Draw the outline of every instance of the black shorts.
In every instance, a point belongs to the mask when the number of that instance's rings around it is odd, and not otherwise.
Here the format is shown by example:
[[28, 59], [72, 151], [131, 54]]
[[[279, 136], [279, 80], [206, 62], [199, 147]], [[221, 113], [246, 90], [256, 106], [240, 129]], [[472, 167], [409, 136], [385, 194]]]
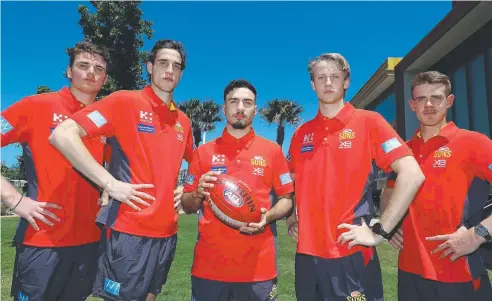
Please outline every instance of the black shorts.
[[161, 292], [162, 286], [166, 283], [169, 270], [175, 254], [177, 239], [177, 235], [166, 238], [150, 238], [131, 235], [111, 230], [109, 236], [103, 243], [103, 252], [99, 261], [99, 267], [93, 291], [93, 295], [108, 300], [145, 300], [149, 293], [157, 295]]
[[358, 301], [362, 300], [367, 301], [383, 301], [383, 295], [382, 276], [377, 254], [375, 250], [367, 264], [365, 264], [362, 252], [358, 252], [349, 256], [335, 259], [329, 259], [303, 254], [296, 254], [295, 265], [295, 280], [296, 296], [298, 301], [344, 301], [351, 300]]
[[419, 275], [398, 270], [398, 300], [402, 301], [479, 301], [492, 300], [492, 290], [488, 275], [482, 275], [480, 278], [480, 285], [476, 291], [472, 283], [473, 282], [455, 283], [445, 283], [423, 278]]
[[205, 279], [191, 276], [192, 292], [191, 300], [194, 301], [271, 301], [277, 301], [277, 282], [276, 278], [271, 280], [259, 282], [224, 282]]
[[84, 300], [91, 294], [97, 270], [99, 254], [101, 250], [99, 242], [77, 246], [50, 248], [33, 247], [20, 244], [17, 245], [12, 284], [11, 293], [15, 301], [60, 301], [73, 300], [75, 301]]

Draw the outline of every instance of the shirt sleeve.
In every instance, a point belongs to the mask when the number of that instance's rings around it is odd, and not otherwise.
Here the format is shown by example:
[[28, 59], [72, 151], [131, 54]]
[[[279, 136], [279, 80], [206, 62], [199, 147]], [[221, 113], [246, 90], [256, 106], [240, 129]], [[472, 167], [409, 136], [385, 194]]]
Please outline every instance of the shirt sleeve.
[[289, 167], [286, 159], [279, 146], [278, 152], [275, 156], [273, 164], [273, 188], [277, 196], [283, 196], [293, 192], [294, 188], [292, 179], [290, 173]]
[[293, 135], [287, 156], [288, 157], [286, 157], [290, 173], [294, 173], [295, 175], [295, 162], [298, 158], [298, 152], [300, 151], [298, 139], [298, 130], [296, 130]]
[[189, 166], [184, 185], [183, 192], [191, 192], [195, 190], [198, 186], [198, 182], [203, 173], [202, 172], [199, 164], [199, 160], [198, 149], [195, 149], [192, 154], [192, 159], [190, 164], [189, 162]]
[[470, 159], [472, 167], [475, 172], [476, 176], [491, 183], [492, 183], [492, 140], [486, 136], [482, 134], [475, 133], [475, 137], [470, 142], [472, 143], [471, 150], [472, 150]]
[[14, 143], [26, 143], [32, 131], [31, 111], [33, 108], [33, 104], [30, 98], [24, 98], [8, 108], [1, 113], [1, 147]]
[[116, 92], [108, 96], [89, 106], [84, 109], [79, 111], [71, 117], [77, 123], [86, 131], [88, 136], [91, 137], [102, 135], [108, 137], [114, 136], [115, 130], [118, 126], [119, 114], [123, 113], [116, 108], [122, 108], [123, 99], [118, 97], [120, 93]]
[[412, 156], [412, 153], [410, 149], [391, 126], [381, 115], [377, 114], [369, 120], [371, 147], [372, 157], [378, 166], [385, 171], [390, 171], [390, 165], [397, 159], [407, 156]]
[[184, 159], [189, 163], [191, 163], [193, 159], [193, 151], [195, 150], [195, 146], [192, 128], [191, 129], [191, 124], [187, 140], [186, 141], [186, 146], [184, 155]]

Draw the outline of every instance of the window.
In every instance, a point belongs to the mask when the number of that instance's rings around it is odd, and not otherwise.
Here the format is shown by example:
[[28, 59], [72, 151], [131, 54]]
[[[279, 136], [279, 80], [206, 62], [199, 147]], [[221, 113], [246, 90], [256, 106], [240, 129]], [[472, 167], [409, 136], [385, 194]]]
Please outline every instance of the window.
[[394, 126], [396, 118], [396, 104], [395, 95], [396, 94], [392, 93], [390, 95], [383, 100], [377, 106], [374, 110], [375, 111], [381, 114], [388, 122]]
[[461, 128], [469, 129], [468, 106], [467, 92], [466, 79], [466, 71], [465, 66], [462, 66], [453, 74], [452, 79], [453, 92], [456, 98], [454, 103], [456, 116], [454, 118], [456, 125]]
[[485, 76], [485, 62], [483, 54], [474, 58], [470, 63], [470, 78], [471, 80], [469, 84], [471, 99], [472, 100], [471, 107], [472, 118], [471, 119], [471, 129], [482, 133], [488, 136], [490, 135], [489, 122], [487, 98]]

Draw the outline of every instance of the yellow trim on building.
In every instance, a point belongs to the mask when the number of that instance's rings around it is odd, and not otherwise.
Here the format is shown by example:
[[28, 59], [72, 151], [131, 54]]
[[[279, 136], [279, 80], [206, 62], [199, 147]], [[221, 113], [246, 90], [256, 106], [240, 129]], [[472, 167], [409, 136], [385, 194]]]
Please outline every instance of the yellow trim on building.
[[394, 81], [394, 70], [396, 66], [403, 58], [392, 57], [388, 57], [371, 77], [357, 93], [350, 101], [355, 107], [360, 108], [364, 108], [373, 101], [391, 85]]

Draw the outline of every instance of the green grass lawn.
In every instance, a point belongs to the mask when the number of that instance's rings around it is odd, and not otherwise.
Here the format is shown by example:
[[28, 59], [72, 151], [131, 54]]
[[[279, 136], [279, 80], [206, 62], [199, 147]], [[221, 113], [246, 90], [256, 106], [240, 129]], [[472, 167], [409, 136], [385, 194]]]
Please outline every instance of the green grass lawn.
[[[181, 216], [179, 223], [179, 236], [176, 254], [168, 279], [168, 281], [158, 299], [162, 301], [190, 300], [190, 272], [193, 256], [193, 250], [197, 235], [197, 229], [196, 216]], [[279, 301], [295, 301], [294, 280], [294, 263], [295, 245], [291, 239], [287, 236], [285, 222], [278, 222], [278, 228], [279, 256], [278, 260], [279, 270], [280, 274], [278, 278], [279, 284]], [[10, 293], [11, 278], [15, 253], [15, 248], [11, 246], [11, 239], [15, 230], [18, 218], [1, 218], [1, 288], [1, 301], [12, 300]], [[396, 265], [397, 254], [386, 242], [378, 248], [382, 268], [385, 296], [385, 300], [389, 301], [393, 301], [397, 300], [396, 289], [397, 272]], [[92, 301], [101, 300], [97, 298], [88, 298]]]

